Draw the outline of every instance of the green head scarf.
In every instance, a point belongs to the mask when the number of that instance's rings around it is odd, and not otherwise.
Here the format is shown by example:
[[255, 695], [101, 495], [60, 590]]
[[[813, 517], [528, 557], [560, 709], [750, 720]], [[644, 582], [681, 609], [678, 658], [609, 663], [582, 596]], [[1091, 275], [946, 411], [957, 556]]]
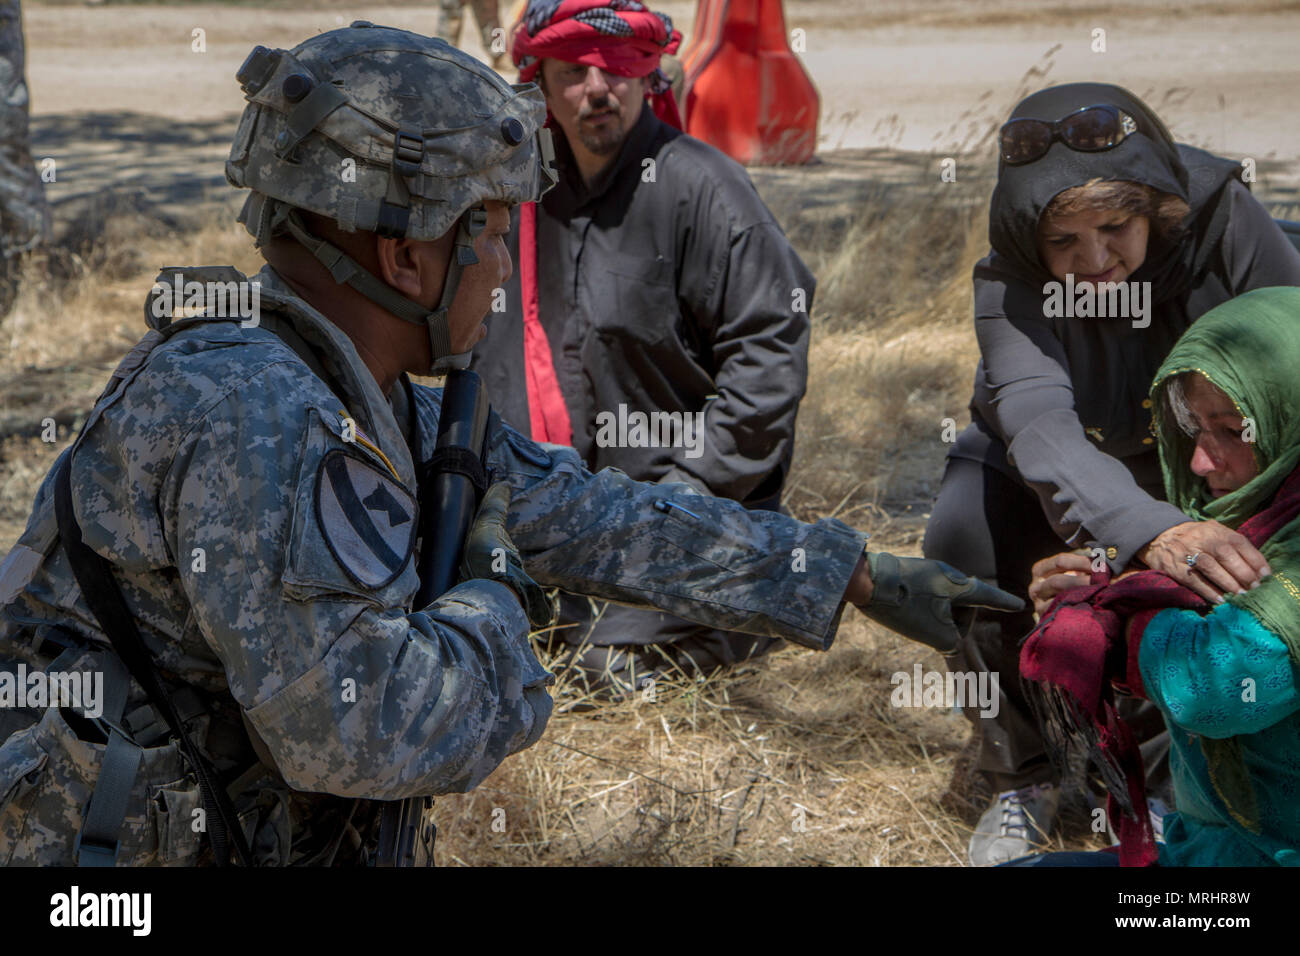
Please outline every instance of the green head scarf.
[[[1280, 287], [1255, 290], [1231, 300], [1206, 313], [1183, 334], [1158, 371], [1151, 391], [1167, 499], [1195, 519], [1213, 519], [1234, 528], [1260, 510], [1300, 462], [1300, 288]], [[1210, 497], [1204, 481], [1189, 470], [1195, 441], [1176, 426], [1165, 402], [1169, 379], [1186, 372], [1198, 372], [1225, 393], [1253, 424], [1255, 458], [1259, 474], [1244, 486], [1216, 500]]]
[[[1180, 338], [1157, 373], [1151, 391], [1155, 427], [1168, 500], [1196, 520], [1214, 519], [1233, 529], [1265, 507], [1300, 462], [1300, 288], [1280, 287], [1255, 290], [1231, 300], [1202, 315]], [[1168, 383], [1186, 371], [1198, 372], [1230, 398], [1246, 421], [1246, 438], [1253, 432], [1253, 450], [1258, 474], [1241, 488], [1214, 500], [1202, 479], [1189, 468], [1196, 441], [1179, 428], [1168, 405]], [[1283, 527], [1259, 548], [1274, 573], [1257, 588], [1226, 600], [1253, 614], [1288, 646], [1293, 661], [1300, 665], [1300, 517]], [[1253, 796], [1237, 740], [1201, 740], [1215, 786], [1234, 818], [1252, 830], [1258, 827]]]

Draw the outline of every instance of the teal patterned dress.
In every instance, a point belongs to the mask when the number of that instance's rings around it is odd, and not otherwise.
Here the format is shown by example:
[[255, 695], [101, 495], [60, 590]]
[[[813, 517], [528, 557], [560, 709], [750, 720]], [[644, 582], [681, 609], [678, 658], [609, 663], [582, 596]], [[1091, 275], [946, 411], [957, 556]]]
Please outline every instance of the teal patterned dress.
[[[1159, 862], [1162, 866], [1218, 866], [1300, 865], [1300, 681], [1287, 645], [1248, 611], [1225, 602], [1205, 617], [1194, 611], [1169, 609], [1153, 618], [1142, 636], [1140, 665], [1148, 696], [1162, 711], [1170, 728], [1176, 812], [1166, 816]], [[1258, 825], [1255, 833], [1234, 817], [1216, 791], [1199, 738], [1238, 738], [1256, 803]]]

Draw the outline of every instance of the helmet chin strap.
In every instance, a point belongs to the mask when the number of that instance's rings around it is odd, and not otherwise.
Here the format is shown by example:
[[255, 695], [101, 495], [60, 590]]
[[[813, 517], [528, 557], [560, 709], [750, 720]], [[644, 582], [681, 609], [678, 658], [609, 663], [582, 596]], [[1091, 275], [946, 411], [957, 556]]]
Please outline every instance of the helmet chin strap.
[[[467, 213], [458, 223], [456, 241], [449, 261], [443, 288], [437, 310], [429, 315], [428, 328], [433, 362], [429, 375], [443, 375], [452, 370], [469, 368], [472, 356], [472, 347], [461, 353], [450, 353], [449, 326], [449, 311], [456, 294], [465, 266], [478, 263], [477, 256], [473, 249], [472, 226], [466, 225], [471, 213]], [[439, 353], [439, 334], [446, 343], [447, 353]]]
[[296, 209], [270, 198], [262, 201], [277, 205], [271, 220], [272, 229], [282, 222], [293, 237], [324, 265], [336, 282], [348, 284], [367, 299], [406, 322], [427, 327], [433, 363], [425, 375], [441, 375], [451, 370], [468, 368], [473, 349], [458, 353], [451, 352], [449, 312], [465, 268], [479, 261], [473, 247], [474, 238], [486, 227], [486, 212], [478, 208], [468, 210], [458, 221], [455, 241], [439, 303], [432, 313], [413, 300], [407, 298], [379, 279], [336, 246], [310, 234]]

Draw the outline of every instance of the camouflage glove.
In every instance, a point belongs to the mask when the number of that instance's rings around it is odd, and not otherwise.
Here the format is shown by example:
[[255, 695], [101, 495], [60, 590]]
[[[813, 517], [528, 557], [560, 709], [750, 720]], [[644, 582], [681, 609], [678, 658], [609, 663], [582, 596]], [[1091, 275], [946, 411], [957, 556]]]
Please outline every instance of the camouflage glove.
[[544, 591], [524, 570], [519, 554], [506, 529], [506, 517], [512, 492], [507, 482], [499, 482], [492, 485], [484, 496], [466, 540], [460, 568], [462, 580], [485, 579], [500, 581], [510, 587], [518, 598], [534, 628], [546, 627], [552, 619], [553, 609]]
[[1024, 601], [980, 580], [965, 575], [943, 562], [923, 558], [899, 557], [885, 552], [868, 552], [866, 556], [873, 587], [870, 603], [858, 607], [865, 615], [904, 636], [932, 647], [945, 654], [951, 654], [957, 647], [960, 632], [954, 621], [954, 609], [981, 607], [1008, 612], [1024, 609]]

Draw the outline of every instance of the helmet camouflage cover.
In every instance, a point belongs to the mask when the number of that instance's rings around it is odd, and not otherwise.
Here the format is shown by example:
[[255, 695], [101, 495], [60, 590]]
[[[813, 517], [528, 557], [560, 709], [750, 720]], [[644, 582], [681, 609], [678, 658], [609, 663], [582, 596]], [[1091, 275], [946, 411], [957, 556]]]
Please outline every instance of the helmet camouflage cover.
[[363, 230], [420, 240], [437, 239], [449, 230], [466, 210], [490, 199], [512, 204], [537, 200], [554, 181], [544, 98], [535, 84], [510, 85], [491, 69], [441, 40], [358, 21], [349, 27], [319, 34], [289, 51], [255, 48], [237, 75], [248, 101], [226, 167], [229, 182], [333, 219], [346, 231]]
[[[479, 61], [438, 39], [358, 21], [347, 28], [316, 35], [288, 51], [256, 46], [236, 75], [248, 100], [225, 168], [229, 183], [253, 190], [239, 218], [260, 245], [284, 229], [311, 252], [335, 277], [405, 321], [428, 326], [435, 372], [468, 364], [469, 353], [452, 354], [446, 316], [464, 267], [477, 261], [472, 242], [487, 220], [481, 204], [491, 199], [513, 204], [538, 200], [556, 181], [544, 96], [534, 84], [511, 85]], [[457, 236], [441, 299], [434, 312], [399, 294], [333, 245], [311, 233], [296, 210], [308, 210], [333, 220], [345, 232], [365, 231], [391, 238], [434, 240], [457, 227]]]

